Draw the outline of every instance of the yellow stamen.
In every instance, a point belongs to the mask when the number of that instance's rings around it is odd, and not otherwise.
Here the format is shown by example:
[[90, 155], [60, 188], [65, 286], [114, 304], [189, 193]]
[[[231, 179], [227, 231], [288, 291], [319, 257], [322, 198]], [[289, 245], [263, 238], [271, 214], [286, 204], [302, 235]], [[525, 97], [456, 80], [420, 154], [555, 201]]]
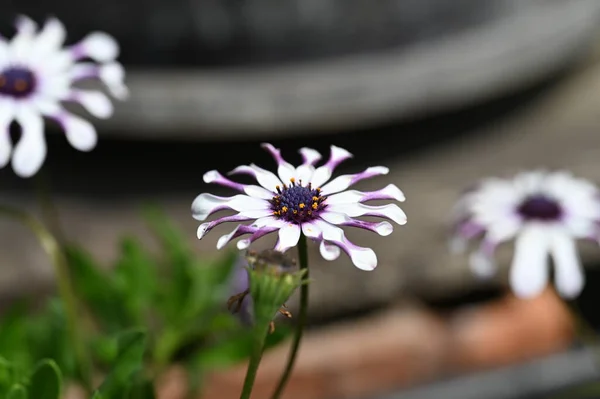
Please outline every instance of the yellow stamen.
[[285, 206], [284, 205], [281, 209], [281, 212], [286, 213], [288, 210], [289, 209]]
[[313, 196], [312, 199], [313, 201], [317, 201], [320, 199], [316, 196]]
[[293, 214], [297, 214], [299, 212], [297, 210], [293, 210]]
[[304, 203], [300, 203], [299, 206], [300, 209], [302, 209], [306, 206], [305, 205]]
[[318, 204], [316, 202], [312, 204], [312, 207], [315, 211], [318, 207]]

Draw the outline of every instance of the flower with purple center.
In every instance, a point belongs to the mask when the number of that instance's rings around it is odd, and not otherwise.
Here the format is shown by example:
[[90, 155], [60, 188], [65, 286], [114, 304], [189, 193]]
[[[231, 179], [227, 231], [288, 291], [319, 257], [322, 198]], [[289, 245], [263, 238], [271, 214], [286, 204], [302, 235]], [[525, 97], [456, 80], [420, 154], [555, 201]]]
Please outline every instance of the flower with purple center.
[[510, 270], [510, 285], [519, 297], [532, 297], [543, 291], [548, 279], [548, 256], [553, 258], [555, 269], [555, 283], [557, 290], [563, 297], [572, 298], [580, 293], [584, 285], [584, 277], [575, 243], [575, 239], [592, 239], [597, 241], [600, 236], [600, 190], [589, 181], [573, 177], [569, 172], [556, 172], [534, 171], [519, 174], [512, 179], [486, 179], [473, 189], [465, 193], [457, 205], [455, 231], [451, 247], [459, 252], [464, 250], [468, 241], [482, 235], [481, 247], [470, 255], [470, 265], [476, 274], [484, 275], [493, 273], [497, 269], [493, 259], [496, 246], [515, 237], [515, 252]]
[[373, 200], [387, 200], [404, 201], [405, 197], [398, 187], [391, 184], [380, 190], [371, 192], [363, 192], [346, 189], [361, 180], [388, 173], [388, 169], [380, 166], [368, 168], [362, 173], [342, 175], [330, 180], [334, 170], [340, 163], [352, 156], [347, 150], [331, 145], [331, 154], [328, 161], [320, 167], [314, 167], [322, 157], [317, 151], [307, 148], [299, 149], [304, 161], [302, 165], [295, 167], [283, 159], [278, 149], [269, 144], [262, 145], [273, 156], [278, 166], [277, 175], [255, 165], [237, 167], [229, 174], [248, 174], [255, 178], [260, 185], [245, 185], [230, 180], [215, 170], [207, 172], [204, 176], [205, 183], [216, 183], [236, 190], [242, 193], [231, 197], [221, 197], [206, 193], [200, 194], [191, 205], [194, 219], [204, 221], [214, 213], [224, 210], [232, 210], [238, 213], [201, 224], [198, 229], [198, 239], [202, 238], [214, 227], [225, 222], [254, 221], [249, 224], [240, 224], [230, 233], [219, 238], [217, 245], [219, 249], [235, 238], [245, 235], [251, 235], [237, 242], [237, 247], [241, 250], [248, 248], [252, 242], [270, 233], [278, 232], [278, 239], [275, 249], [282, 253], [298, 244], [301, 233], [319, 243], [321, 255], [327, 260], [333, 260], [340, 256], [340, 249], [347, 253], [356, 267], [365, 270], [373, 270], [377, 264], [377, 257], [372, 249], [356, 246], [347, 239], [341, 227], [356, 227], [372, 231], [382, 236], [392, 234], [393, 226], [387, 221], [373, 222], [354, 219], [361, 216], [370, 216], [389, 219], [401, 225], [406, 224], [406, 215], [396, 204], [368, 205], [364, 203]]
[[[115, 60], [119, 51], [118, 45], [111, 36], [99, 32], [91, 33], [79, 42], [69, 47], [62, 47], [67, 31], [57, 18], [49, 18], [39, 32], [36, 23], [24, 15], [17, 19], [15, 36], [10, 40], [0, 36], [0, 168], [6, 166], [12, 158], [13, 170], [21, 177], [30, 177], [38, 171], [46, 157], [43, 116], [52, 119], [62, 127], [70, 144], [78, 150], [88, 151], [94, 148], [97, 140], [96, 132], [91, 123], [67, 111], [63, 106], [63, 102], [78, 103], [96, 118], [109, 118], [113, 112], [111, 100], [100, 91], [76, 88], [73, 84], [90, 79], [99, 79], [115, 98], [124, 99], [128, 94], [124, 81], [124, 68]], [[14, 120], [21, 126], [21, 136], [13, 151], [9, 129]]]

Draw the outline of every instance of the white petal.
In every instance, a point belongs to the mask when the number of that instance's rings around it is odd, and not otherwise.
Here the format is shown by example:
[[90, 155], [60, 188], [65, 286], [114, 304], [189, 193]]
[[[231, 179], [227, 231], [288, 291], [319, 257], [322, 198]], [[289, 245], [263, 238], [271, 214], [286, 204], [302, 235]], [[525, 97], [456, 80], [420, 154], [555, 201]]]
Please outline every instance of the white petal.
[[316, 169], [312, 177], [311, 182], [315, 187], [319, 187], [330, 179], [335, 168], [342, 162], [347, 159], [351, 158], [353, 155], [345, 149], [332, 145], [330, 148], [330, 157], [326, 164]]
[[37, 32], [38, 27], [36, 23], [32, 19], [25, 15], [18, 15], [15, 20], [15, 24], [18, 34], [24, 34], [32, 36]]
[[282, 183], [276, 175], [272, 173], [253, 164], [249, 166], [244, 165], [240, 166], [228, 173], [231, 174], [248, 174], [254, 177], [261, 186], [270, 191], [273, 192], [275, 191], [277, 186], [282, 186]]
[[119, 47], [115, 39], [111, 36], [103, 32], [93, 32], [84, 38], [77, 46], [82, 49], [83, 55], [87, 56], [96, 61], [101, 62], [107, 62], [115, 60], [119, 53]]
[[320, 253], [321, 255], [325, 260], [332, 261], [338, 258], [341, 254], [341, 250], [338, 246], [330, 244], [329, 244], [323, 240], [322, 240], [319, 247]]
[[288, 184], [290, 180], [296, 178], [296, 169], [289, 163], [282, 158], [280, 149], [276, 148], [268, 143], [263, 143], [262, 146], [264, 148], [273, 156], [276, 161], [278, 165], [278, 174], [283, 183]]
[[267, 216], [271, 213], [268, 202], [264, 200], [250, 197], [246, 195], [238, 195], [231, 197], [220, 197], [208, 193], [204, 193], [196, 197], [192, 204], [192, 215], [197, 220], [203, 221], [210, 215], [221, 210], [230, 209], [237, 211], [243, 216], [250, 218], [259, 218]]
[[547, 284], [548, 274], [548, 259], [549, 233], [543, 226], [534, 225], [526, 227], [520, 235], [516, 238], [515, 252], [509, 276], [510, 284], [516, 295], [523, 298], [530, 298], [535, 296], [541, 292]]
[[313, 174], [315, 170], [314, 166], [310, 165], [302, 165], [298, 167], [297, 166], [295, 173], [296, 177], [300, 183], [301, 181], [303, 185], [304, 185], [311, 181]]
[[571, 299], [579, 295], [583, 288], [585, 282], [585, 278], [576, 248], [574, 240], [570, 237], [565, 232], [557, 230], [553, 235], [551, 246], [551, 252], [554, 260], [555, 268], [555, 281], [556, 287], [560, 295], [566, 298]]
[[255, 220], [251, 225], [251, 227], [256, 227], [258, 228], [267, 227], [267, 226], [280, 228], [287, 224], [287, 223], [273, 216], [265, 216], [267, 217], [262, 217]]
[[277, 251], [284, 252], [290, 248], [296, 246], [299, 240], [301, 232], [301, 227], [295, 224], [289, 223], [279, 229], [279, 237], [278, 242], [275, 248]]
[[21, 138], [15, 147], [12, 159], [12, 166], [16, 174], [25, 178], [33, 176], [40, 168], [45, 158], [47, 150], [46, 145], [43, 128], [43, 120], [40, 114], [35, 112], [31, 107], [22, 106], [17, 110], [16, 119], [22, 130]]
[[89, 113], [98, 118], [105, 119], [111, 117], [114, 110], [111, 100], [103, 93], [98, 91], [74, 89], [71, 92], [70, 98], [68, 100], [80, 103]]
[[379, 166], [377, 167], [372, 167], [368, 168], [364, 171], [356, 174], [345, 175], [339, 176], [328, 183], [322, 187], [322, 191], [324, 195], [328, 195], [340, 192], [345, 190], [352, 185], [362, 180], [381, 175], [386, 175], [389, 171], [388, 167]]
[[0, 168], [5, 167], [9, 162], [12, 151], [12, 147], [10, 133], [10, 125], [14, 117], [14, 103], [10, 100], [0, 100]]
[[57, 119], [64, 129], [68, 141], [74, 148], [80, 151], [91, 151], [96, 146], [97, 140], [97, 136], [96, 131], [92, 124], [86, 120], [72, 114], [65, 112]]
[[469, 265], [472, 272], [475, 276], [484, 279], [491, 278], [497, 271], [497, 266], [495, 260], [491, 257], [485, 254], [480, 251], [475, 251], [470, 255], [469, 260]]
[[364, 202], [374, 200], [395, 200], [401, 202], [405, 201], [405, 196], [399, 188], [393, 184], [390, 184], [380, 190], [369, 192], [363, 192], [355, 190], [349, 190], [328, 196], [327, 200], [327, 204], [342, 204]]
[[312, 239], [318, 239], [320, 238], [322, 234], [321, 230], [317, 224], [309, 222], [302, 224], [302, 231], [305, 236]]
[[375, 269], [377, 265], [377, 257], [375, 253], [372, 249], [358, 246], [350, 242], [345, 236], [343, 230], [324, 221], [320, 220], [315, 220], [313, 223], [317, 224], [322, 231], [322, 235], [323, 239], [338, 246], [347, 253], [356, 267], [360, 269], [369, 271]]
[[65, 39], [66, 31], [63, 24], [56, 18], [49, 18], [44, 25], [41, 31], [35, 40], [35, 47], [33, 51], [37, 59], [44, 56], [53, 51], [59, 50]]
[[100, 80], [105, 84], [111, 94], [117, 99], [124, 100], [129, 96], [129, 92], [124, 83], [125, 75], [125, 71], [122, 65], [116, 62], [113, 62], [100, 66], [99, 75]]
[[327, 210], [333, 212], [345, 214], [350, 217], [369, 216], [373, 216], [387, 218], [395, 222], [400, 225], [406, 224], [407, 220], [406, 214], [395, 204], [391, 204], [376, 206], [367, 205], [360, 203], [355, 203], [351, 204], [338, 204], [328, 205]]

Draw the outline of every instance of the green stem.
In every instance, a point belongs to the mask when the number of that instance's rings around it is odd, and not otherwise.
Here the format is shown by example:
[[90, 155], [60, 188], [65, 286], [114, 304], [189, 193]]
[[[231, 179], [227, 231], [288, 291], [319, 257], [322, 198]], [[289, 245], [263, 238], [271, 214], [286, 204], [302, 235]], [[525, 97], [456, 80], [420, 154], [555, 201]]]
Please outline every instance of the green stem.
[[42, 247], [51, 259], [55, 269], [59, 293], [65, 308], [67, 320], [67, 329], [74, 347], [81, 373], [81, 377], [86, 387], [91, 392], [92, 387], [91, 372], [91, 365], [82, 337], [78, 328], [77, 317], [76, 297], [71, 285], [67, 260], [59, 244], [53, 235], [36, 219], [27, 213], [7, 206], [0, 205], [0, 213], [8, 217], [16, 220], [31, 229], [38, 239]]
[[255, 333], [255, 338], [253, 344], [253, 348], [244, 383], [240, 399], [250, 399], [251, 394], [263, 353], [265, 340], [268, 333], [269, 323], [266, 323], [266, 326], [260, 326]]
[[43, 169], [34, 177], [37, 197], [42, 214], [42, 218], [50, 231], [56, 237], [56, 241], [63, 247], [66, 242], [66, 238], [61, 225], [57, 209], [52, 197], [48, 175], [44, 175]]
[[[295, 362], [302, 337], [307, 318], [308, 310], [309, 284], [302, 284], [300, 294], [300, 306], [297, 325], [293, 339], [292, 346], [289, 353], [287, 363], [284, 371], [280, 379], [276, 389], [271, 398], [276, 399], [280, 398], [284, 390], [291, 375]], [[302, 234], [298, 244], [298, 255], [299, 257], [300, 269], [305, 271], [304, 279], [308, 280], [309, 276], [308, 265], [308, 257], [306, 237]]]

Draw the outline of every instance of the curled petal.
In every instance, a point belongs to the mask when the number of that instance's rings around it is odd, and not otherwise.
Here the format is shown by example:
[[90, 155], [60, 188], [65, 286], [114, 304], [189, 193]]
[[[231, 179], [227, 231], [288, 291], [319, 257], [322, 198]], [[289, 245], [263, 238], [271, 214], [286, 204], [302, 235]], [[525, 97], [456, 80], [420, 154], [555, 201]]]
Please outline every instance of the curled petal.
[[275, 226], [265, 226], [257, 229], [250, 237], [240, 240], [237, 244], [237, 248], [241, 250], [248, 248], [253, 242], [266, 235], [278, 230], [279, 227]]
[[351, 158], [353, 155], [345, 149], [332, 145], [331, 150], [330, 157], [326, 164], [316, 169], [312, 177], [311, 182], [315, 187], [319, 187], [330, 179], [335, 168], [342, 162], [347, 159]]
[[356, 267], [362, 270], [374, 270], [377, 265], [377, 258], [375, 252], [371, 249], [357, 246], [349, 241], [345, 236], [343, 230], [324, 221], [314, 221], [321, 228], [323, 239], [326, 241], [336, 245], [346, 252]]
[[321, 154], [317, 151], [313, 149], [305, 147], [304, 147], [299, 150], [299, 152], [303, 159], [303, 165], [308, 165], [313, 166], [322, 158]]
[[217, 249], [221, 249], [232, 240], [243, 235], [247, 234], [251, 234], [257, 231], [258, 229], [249, 226], [243, 225], [239, 225], [230, 233], [222, 236], [218, 239], [217, 244]]
[[369, 192], [364, 192], [353, 190], [346, 191], [329, 196], [327, 200], [327, 204], [342, 204], [364, 202], [374, 200], [395, 200], [401, 202], [405, 201], [405, 196], [399, 188], [393, 184], [391, 184], [380, 190]]
[[319, 247], [320, 253], [321, 255], [325, 260], [332, 261], [336, 259], [341, 255], [341, 251], [339, 247], [335, 245], [327, 243], [325, 240], [321, 240]]
[[119, 47], [115, 39], [111, 36], [103, 32], [94, 32], [89, 34], [81, 41], [70, 48], [71, 57], [75, 60], [79, 60], [85, 58], [90, 58], [95, 61], [103, 63], [113, 61], [116, 59], [119, 53]]
[[272, 145], [268, 143], [263, 143], [261, 146], [269, 152], [274, 158], [278, 165], [278, 174], [280, 178], [284, 183], [288, 183], [291, 179], [296, 178], [296, 169], [289, 163], [282, 158], [280, 149], [276, 148]]
[[406, 214], [395, 204], [390, 204], [378, 206], [367, 205], [360, 203], [355, 203], [351, 204], [340, 204], [328, 205], [327, 211], [345, 214], [350, 217], [369, 216], [387, 218], [395, 222], [400, 225], [406, 224], [407, 220]]
[[229, 209], [237, 211], [243, 216], [250, 218], [258, 218], [267, 216], [271, 213], [268, 202], [261, 199], [253, 198], [246, 195], [238, 195], [231, 197], [221, 197], [206, 193], [202, 193], [193, 201], [192, 208], [192, 215], [197, 220], [203, 221], [210, 215], [216, 212]]
[[296, 224], [288, 223], [279, 229], [279, 234], [278, 241], [274, 249], [281, 252], [284, 252], [293, 247], [296, 246], [299, 240], [301, 232], [300, 226]]
[[282, 183], [276, 175], [264, 169], [253, 164], [249, 166], [245, 165], [239, 166], [230, 172], [229, 171], [229, 175], [238, 174], [245, 174], [253, 176], [261, 186], [270, 191], [274, 192], [277, 186], [282, 186]]
[[54, 115], [49, 115], [59, 123], [64, 130], [68, 141], [75, 149], [82, 151], [91, 151], [95, 146], [97, 142], [97, 135], [94, 126], [88, 121], [66, 111], [62, 110]]
[[228, 222], [237, 222], [250, 220], [253, 219], [239, 214], [236, 215], [226, 216], [215, 220], [211, 222], [204, 223], [199, 226], [197, 230], [197, 235], [198, 239], [202, 239], [207, 233], [215, 227], [223, 223]]
[[382, 236], [389, 236], [393, 231], [393, 226], [388, 222], [370, 222], [353, 219], [346, 215], [341, 213], [331, 212], [324, 212], [320, 215], [323, 220], [329, 223], [342, 226], [362, 228], [376, 233]]
[[343, 175], [339, 176], [328, 183], [322, 187], [322, 194], [327, 195], [337, 193], [345, 190], [349, 187], [353, 185], [362, 180], [381, 175], [385, 175], [389, 173], [389, 169], [385, 167], [380, 166], [376, 167], [371, 167], [360, 173], [347, 175]]
[[45, 159], [47, 150], [43, 128], [43, 120], [40, 114], [36, 112], [30, 107], [22, 106], [17, 111], [15, 118], [21, 127], [22, 131], [21, 138], [15, 147], [12, 159], [12, 166], [16, 174], [25, 178], [33, 176], [39, 170]]
[[246, 185], [231, 181], [214, 169], [205, 173], [202, 180], [206, 183], [213, 183], [218, 184], [222, 186], [228, 187], [233, 189], [244, 193], [252, 197], [264, 199], [270, 199], [273, 197], [273, 193], [261, 187], [254, 185]]
[[77, 63], [68, 71], [68, 77], [75, 82], [87, 79], [99, 79], [107, 88], [111, 95], [118, 99], [123, 100], [127, 98], [129, 93], [127, 88], [124, 83], [125, 73], [123, 66], [116, 62], [113, 62], [102, 65], [98, 65], [93, 63]]

